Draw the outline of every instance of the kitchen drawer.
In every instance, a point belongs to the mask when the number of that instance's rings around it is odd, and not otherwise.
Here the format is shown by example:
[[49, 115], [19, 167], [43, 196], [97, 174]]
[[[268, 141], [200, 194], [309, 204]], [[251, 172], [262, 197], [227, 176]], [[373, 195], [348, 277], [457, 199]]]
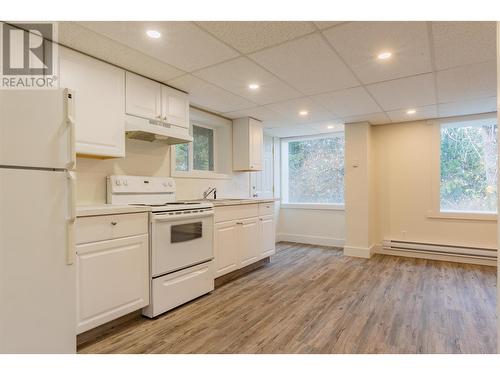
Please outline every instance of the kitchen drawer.
[[259, 216], [274, 215], [274, 202], [267, 202], [265, 203], [259, 203]]
[[78, 244], [94, 242], [112, 239], [139, 235], [148, 233], [148, 213], [133, 213], [129, 214], [109, 215], [96, 216], [77, 218], [76, 223], [76, 243]]
[[205, 294], [214, 290], [214, 279], [213, 260], [202, 264], [156, 278], [152, 279], [151, 304], [143, 309], [143, 315], [150, 317], [154, 317]]
[[246, 218], [255, 217], [259, 216], [259, 209], [258, 204], [247, 204], [243, 205], [238, 205], [223, 207], [215, 207], [215, 222], [221, 222]]

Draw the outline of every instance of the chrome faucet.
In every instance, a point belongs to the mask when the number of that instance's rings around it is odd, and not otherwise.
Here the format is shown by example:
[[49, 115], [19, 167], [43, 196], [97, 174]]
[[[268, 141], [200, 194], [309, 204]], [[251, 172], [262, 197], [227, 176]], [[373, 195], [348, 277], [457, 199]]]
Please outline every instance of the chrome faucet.
[[213, 198], [215, 201], [216, 197], [216, 191], [217, 191], [216, 187], [210, 187], [204, 192], [203, 193], [203, 199], [207, 199], [208, 196], [213, 193]]

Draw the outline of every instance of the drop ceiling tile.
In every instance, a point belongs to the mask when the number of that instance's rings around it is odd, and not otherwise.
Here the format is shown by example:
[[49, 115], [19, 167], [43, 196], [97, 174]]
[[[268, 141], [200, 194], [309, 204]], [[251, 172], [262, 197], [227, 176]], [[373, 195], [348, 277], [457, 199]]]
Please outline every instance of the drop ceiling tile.
[[439, 70], [457, 66], [476, 63], [496, 59], [496, 22], [477, 22], [467, 21], [465, 22], [432, 22], [432, 32], [434, 43], [434, 51], [436, 67]]
[[496, 79], [496, 61], [481, 63], [459, 67], [437, 72], [437, 83], [439, 102], [443, 103], [461, 101], [483, 97], [491, 97], [496, 95], [497, 86]]
[[[96, 32], [162, 61], [189, 72], [198, 69], [230, 59], [238, 56], [238, 53], [206, 32], [190, 22], [103, 22], [93, 21], [91, 22], [80, 22], [81, 25]], [[145, 33], [150, 28], [158, 31], [163, 35], [158, 39], [151, 39]]]
[[406, 109], [401, 109], [387, 112], [387, 114], [394, 123], [404, 122], [435, 118], [438, 117], [437, 105], [429, 105], [431, 106], [415, 107], [416, 113], [411, 115], [406, 113]]
[[[432, 72], [431, 56], [426, 22], [352, 22], [323, 31], [323, 33], [343, 59], [351, 68], [362, 82], [366, 84], [399, 78], [428, 72]], [[377, 60], [377, 55], [384, 51], [392, 52], [392, 58], [385, 60]]]
[[[304, 98], [294, 99], [282, 102], [266, 105], [265, 107], [287, 118], [290, 124], [303, 124], [334, 119], [337, 117], [309, 98], [303, 97]], [[305, 117], [298, 114], [301, 111], [307, 111], [308, 113]]]
[[389, 118], [385, 112], [376, 112], [378, 113], [374, 113], [362, 115], [346, 117], [343, 118], [345, 122], [346, 123], [363, 122], [365, 121], [370, 123], [373, 125], [383, 124], [390, 123], [391, 119]]
[[260, 107], [251, 108], [238, 111], [224, 113], [224, 116], [234, 119], [244, 117], [252, 117], [262, 121], [265, 127], [269, 127], [290, 126], [289, 119], [285, 116], [281, 115], [274, 111], [268, 108], [263, 106], [258, 106]]
[[380, 105], [384, 111], [417, 107], [436, 104], [436, 99], [434, 79], [433, 74], [430, 73], [417, 76], [402, 78], [390, 81], [377, 83], [367, 86], [368, 90]]
[[326, 109], [340, 117], [354, 116], [382, 111], [377, 104], [370, 96], [362, 86], [348, 89], [313, 96], [312, 99], [323, 105]]
[[320, 29], [324, 29], [339, 25], [340, 24], [347, 23], [344, 21], [315, 21], [314, 24]]
[[264, 129], [264, 133], [271, 136], [283, 138], [288, 137], [302, 136], [319, 134], [320, 133], [316, 130], [306, 126], [291, 126], [293, 127], [272, 128]]
[[213, 111], [222, 112], [228, 112], [241, 110], [247, 108], [255, 107], [255, 104], [245, 99], [228, 92], [211, 84], [191, 75], [184, 75], [184, 76], [171, 80], [167, 83], [170, 85], [188, 92], [189, 94], [190, 103]]
[[306, 126], [317, 131], [319, 134], [324, 133], [335, 132], [339, 132], [344, 131], [344, 124], [342, 120], [337, 120], [339, 121], [325, 121], [316, 123], [308, 124]]
[[301, 36], [316, 31], [311, 22], [301, 22], [283, 21], [279, 22], [273, 21], [234, 21], [232, 22], [197, 22], [198, 25], [241, 52], [246, 54], [272, 46]]
[[[245, 98], [262, 105], [286, 100], [302, 96], [299, 92], [280, 80], [252, 61], [245, 57], [241, 57], [236, 59], [203, 69], [192, 74]], [[260, 89], [252, 90], [247, 87], [251, 83], [256, 83], [260, 85]]]
[[249, 56], [253, 60], [284, 80], [298, 90], [308, 95], [312, 95], [360, 85], [357, 80], [333, 50], [328, 45], [324, 39], [318, 34], [313, 34], [256, 53]]
[[185, 72], [155, 58], [149, 56], [125, 45], [88, 29], [74, 22], [58, 22], [58, 39], [61, 44], [116, 65], [128, 70], [144, 75], [162, 82], [166, 82], [171, 79], [185, 74]]
[[439, 116], [442, 117], [457, 116], [473, 114], [485, 113], [492, 112], [496, 112], [497, 108], [497, 97], [491, 97], [489, 98], [484, 98], [466, 101], [450, 103], [439, 104]]

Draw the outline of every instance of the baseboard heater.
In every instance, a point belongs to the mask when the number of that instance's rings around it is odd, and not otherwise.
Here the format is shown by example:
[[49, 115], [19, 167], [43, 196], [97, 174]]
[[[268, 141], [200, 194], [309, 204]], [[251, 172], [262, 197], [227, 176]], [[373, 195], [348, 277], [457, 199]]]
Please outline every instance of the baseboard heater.
[[444, 256], [448, 256], [496, 261], [497, 257], [497, 250], [489, 248], [471, 247], [447, 245], [427, 243], [414, 242], [390, 240], [383, 240], [383, 249], [392, 251], [412, 253], [429, 254]]

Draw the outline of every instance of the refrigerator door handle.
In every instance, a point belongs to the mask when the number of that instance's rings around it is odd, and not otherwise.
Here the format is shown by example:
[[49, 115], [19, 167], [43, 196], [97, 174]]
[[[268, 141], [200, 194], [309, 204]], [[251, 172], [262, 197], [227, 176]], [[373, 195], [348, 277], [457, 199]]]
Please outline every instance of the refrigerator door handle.
[[69, 186], [69, 200], [68, 198], [69, 212], [67, 226], [67, 264], [70, 265], [74, 263], [76, 249], [75, 248], [75, 232], [76, 210], [76, 180], [75, 173], [71, 171], [67, 171], [67, 175]]
[[76, 126], [73, 115], [74, 111], [73, 100], [74, 93], [69, 89], [65, 89], [66, 99], [66, 121], [69, 128], [69, 151], [70, 155], [68, 164], [67, 168], [72, 171], [76, 166], [76, 141], [75, 130], [76, 132], [75, 126]]
[[69, 139], [70, 145], [69, 144], [70, 159], [68, 165], [68, 170], [73, 170], [76, 166], [76, 156], [75, 141], [76, 143], [75, 136], [75, 124], [72, 118], [68, 118], [68, 123], [70, 135], [70, 141]]
[[67, 176], [69, 184], [69, 220], [75, 220], [76, 218], [76, 179], [75, 172], [71, 171], [67, 171]]

